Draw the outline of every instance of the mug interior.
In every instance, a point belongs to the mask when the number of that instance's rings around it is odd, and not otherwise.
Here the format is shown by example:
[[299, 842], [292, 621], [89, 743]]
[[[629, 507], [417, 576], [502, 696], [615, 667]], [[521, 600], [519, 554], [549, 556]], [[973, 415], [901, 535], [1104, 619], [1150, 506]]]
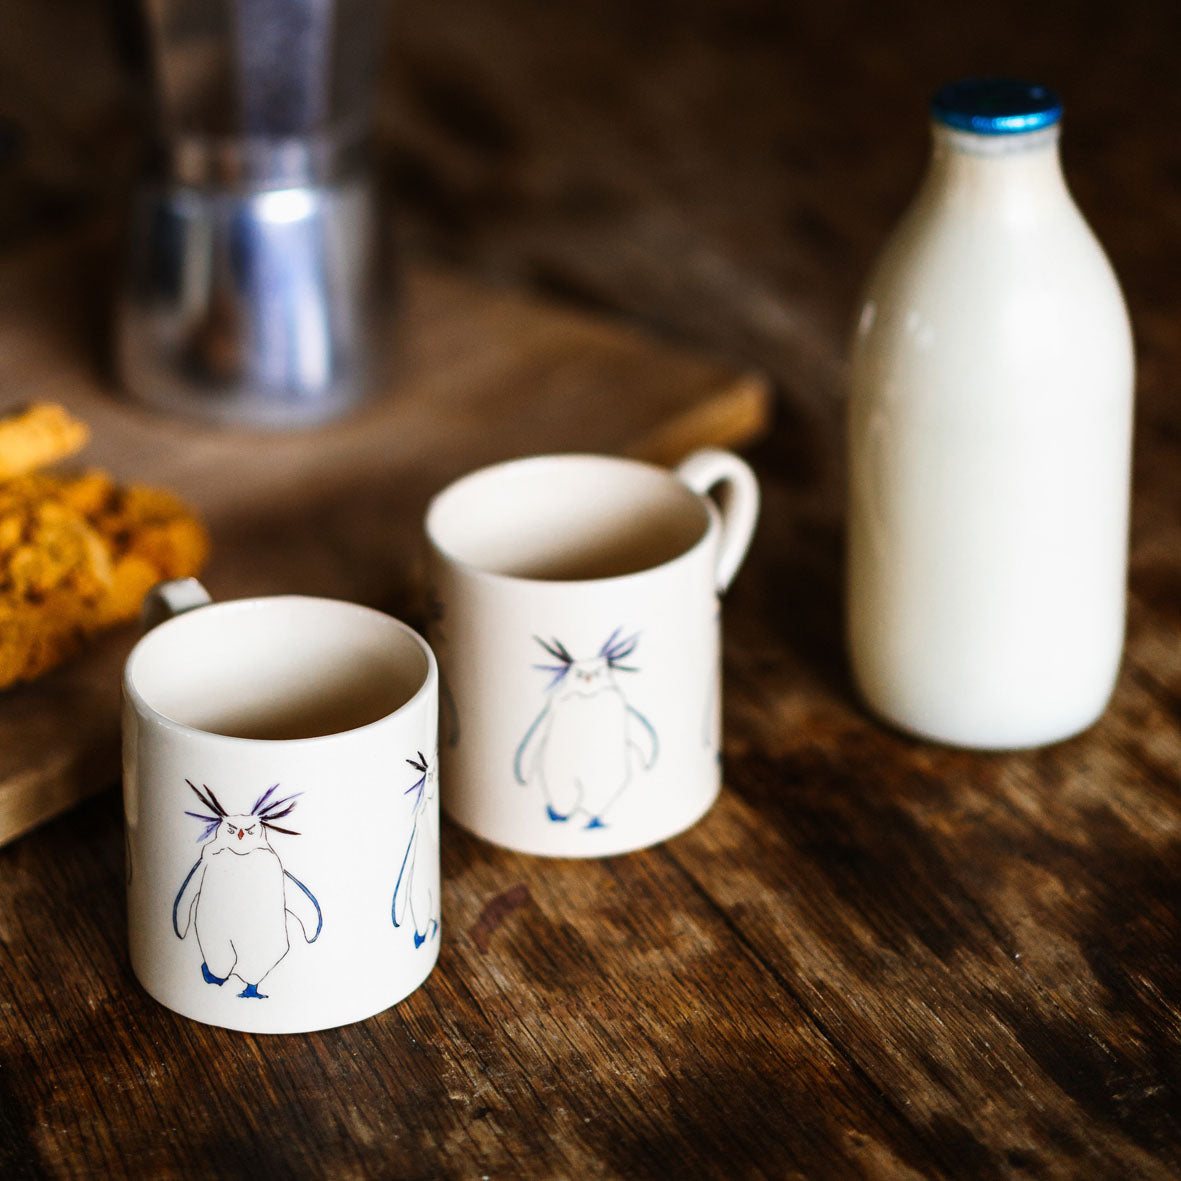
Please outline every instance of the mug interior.
[[168, 720], [205, 732], [239, 738], [274, 740], [312, 738], [352, 730], [387, 717], [411, 700], [429, 679], [430, 663], [424, 644], [409, 628], [383, 613], [354, 604], [321, 599], [288, 596], [221, 603], [189, 611], [157, 627], [139, 641], [128, 662], [125, 681], [128, 692]]
[[450, 485], [430, 503], [425, 527], [434, 546], [450, 560], [483, 571], [511, 577], [550, 581], [590, 580], [624, 576], [661, 565], [690, 550], [709, 530], [709, 514], [702, 499], [670, 471], [635, 461], [594, 455], [553, 455], [515, 461], [479, 470]]

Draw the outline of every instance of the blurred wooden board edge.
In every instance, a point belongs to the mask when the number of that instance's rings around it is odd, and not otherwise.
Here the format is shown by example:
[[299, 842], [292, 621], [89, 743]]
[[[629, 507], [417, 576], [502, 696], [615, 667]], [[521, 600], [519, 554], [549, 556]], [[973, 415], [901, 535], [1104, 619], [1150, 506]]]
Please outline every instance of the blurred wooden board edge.
[[767, 428], [770, 419], [771, 393], [768, 381], [760, 375], [745, 374], [712, 393], [705, 401], [651, 431], [625, 450], [628, 456], [671, 467], [699, 447], [739, 448], [757, 439]]
[[47, 752], [47, 761], [0, 785], [0, 846], [6, 845], [100, 792], [118, 780], [120, 772], [119, 735], [113, 735], [93, 748]]
[[[113, 784], [119, 777], [119, 754], [117, 678], [113, 675], [135, 635], [128, 627], [101, 638], [77, 660], [34, 684], [0, 694], [0, 714], [11, 713], [20, 694], [34, 723], [28, 726], [29, 746], [19, 767], [0, 781], [0, 846], [10, 842]], [[642, 429], [619, 449], [628, 455], [664, 465], [673, 465], [698, 446], [739, 447], [753, 440], [767, 427], [772, 406], [769, 382], [757, 375], [735, 371], [731, 378], [718, 378], [723, 369], [715, 359], [701, 358], [700, 389], [685, 389], [685, 406]], [[461, 303], [487, 301], [511, 302], [517, 316], [532, 309], [549, 325], [562, 320], [594, 327], [587, 340], [610, 337], [635, 341], [641, 336], [633, 326], [603, 321], [602, 317], [540, 303], [518, 292], [497, 291], [452, 273], [425, 272], [433, 291], [454, 291]], [[0, 289], [6, 297], [1, 315], [8, 316], [9, 302], [21, 292], [20, 267], [37, 273], [60, 254], [58, 245], [41, 243], [15, 258], [0, 261]], [[91, 711], [79, 667], [84, 661], [106, 670], [97, 682], [109, 687], [110, 696]], [[645, 345], [657, 359], [663, 353], [683, 367], [690, 353], [654, 339]], [[84, 249], [107, 240], [107, 232], [101, 229], [86, 237]], [[66, 352], [85, 352], [92, 339], [74, 340]], [[88, 395], [111, 395], [94, 376]], [[50, 722], [34, 712], [52, 707], [60, 716]], [[134, 471], [119, 470], [114, 474], [125, 480], [138, 478]], [[62, 341], [60, 322], [51, 329], [56, 342]], [[0, 388], [0, 401], [9, 406], [19, 399], [1, 397], [6, 391]], [[79, 382], [76, 365], [68, 380]], [[33, 357], [46, 355], [35, 346]], [[85, 324], [77, 335], [88, 336]]]

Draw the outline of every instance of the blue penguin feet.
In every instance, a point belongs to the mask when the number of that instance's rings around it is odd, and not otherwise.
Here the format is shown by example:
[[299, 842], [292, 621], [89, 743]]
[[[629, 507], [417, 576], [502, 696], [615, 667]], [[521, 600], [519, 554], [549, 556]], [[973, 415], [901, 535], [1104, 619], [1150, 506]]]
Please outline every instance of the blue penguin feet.
[[224, 984], [227, 978], [223, 977], [220, 978], [211, 973], [206, 963], [203, 962], [201, 968], [204, 979], [206, 983], [212, 984], [220, 986]]
[[589, 830], [607, 827], [604, 821], [603, 821], [598, 817], [594, 817], [586, 824], [585, 829]]
[[571, 817], [569, 813], [564, 815], [556, 812], [552, 805], [547, 805], [547, 814], [550, 820], [554, 822], [565, 822]]
[[428, 923], [425, 933], [420, 934], [416, 929], [413, 936], [414, 944], [416, 949], [420, 948], [427, 940], [438, 934], [440, 928], [438, 920], [431, 918]]
[[259, 992], [256, 985], [252, 983], [248, 983], [245, 989], [237, 995], [241, 998], [247, 998], [266, 999], [267, 995]]

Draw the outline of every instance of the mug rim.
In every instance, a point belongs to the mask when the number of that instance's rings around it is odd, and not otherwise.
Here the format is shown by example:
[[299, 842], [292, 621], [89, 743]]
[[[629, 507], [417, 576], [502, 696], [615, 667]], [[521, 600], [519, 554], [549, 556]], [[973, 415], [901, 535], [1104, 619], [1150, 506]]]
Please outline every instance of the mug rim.
[[[473, 577], [509, 585], [559, 589], [613, 585], [668, 569], [688, 560], [708, 543], [710, 537], [719, 527], [720, 513], [712, 498], [698, 492], [678, 476], [675, 470], [646, 460], [592, 452], [553, 452], [517, 457], [488, 464], [461, 475], [434, 494], [428, 502], [423, 521], [424, 533], [431, 550], [445, 563]], [[702, 526], [694, 541], [669, 558], [622, 573], [590, 578], [548, 578], [506, 573], [461, 558], [438, 542], [432, 522], [443, 499], [469, 483], [498, 471], [557, 463], [562, 464], [570, 461], [581, 462], [591, 461], [607, 466], [646, 471], [660, 477], [686, 494], [703, 512]]]
[[[215, 601], [172, 616], [140, 637], [129, 653], [123, 667], [122, 684], [124, 696], [139, 712], [167, 730], [221, 743], [259, 747], [268, 746], [290, 749], [302, 745], [343, 740], [389, 724], [420, 701], [429, 697], [432, 686], [438, 679], [437, 661], [429, 644], [415, 629], [387, 612], [347, 600], [299, 594], [279, 594]], [[324, 734], [295, 738], [255, 738], [224, 734], [184, 723], [163, 712], [150, 703], [133, 681], [134, 664], [144, 647], [178, 625], [185, 626], [189, 616], [214, 612], [234, 612], [263, 609], [290, 601], [326, 605], [332, 609], [347, 608], [352, 612], [375, 616], [393, 625], [412, 640], [426, 659], [426, 672], [414, 693], [395, 709], [363, 725]]]

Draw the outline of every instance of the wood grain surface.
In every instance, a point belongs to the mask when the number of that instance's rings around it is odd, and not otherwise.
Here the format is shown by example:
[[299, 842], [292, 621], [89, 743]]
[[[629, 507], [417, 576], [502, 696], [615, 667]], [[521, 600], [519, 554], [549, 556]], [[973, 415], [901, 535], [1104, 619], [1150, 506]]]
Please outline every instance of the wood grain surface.
[[[298, 1038], [255, 1038], [205, 1029], [164, 1012], [140, 993], [126, 968], [119, 803], [112, 791], [0, 852], [0, 1176], [652, 1177], [1176, 1177], [1181, 1170], [1181, 547], [1178, 376], [1181, 371], [1181, 93], [1175, 69], [1181, 10], [1162, 1], [963, 5], [636, 0], [402, 0], [394, 10], [380, 121], [380, 163], [399, 201], [404, 249], [619, 317], [773, 375], [779, 391], [777, 426], [750, 454], [764, 482], [764, 524], [726, 605], [725, 790], [715, 811], [691, 832], [647, 853], [587, 865], [519, 858], [444, 827], [444, 942], [438, 970], [405, 1004], [360, 1026]], [[861, 276], [916, 183], [926, 148], [925, 97], [946, 76], [982, 70], [1034, 75], [1064, 92], [1067, 178], [1123, 278], [1138, 338], [1139, 401], [1128, 654], [1111, 709], [1089, 734], [1040, 752], [982, 755], [925, 745], [882, 729], [852, 699], [840, 645], [841, 402], [845, 337]], [[136, 89], [125, 66], [136, 40], [99, 0], [0, 0], [8, 40], [0, 40], [1, 243], [16, 249], [114, 205], [129, 175], [137, 136]], [[343, 507], [334, 521], [362, 552], [378, 543]], [[61, 345], [95, 350], [99, 333]]]

